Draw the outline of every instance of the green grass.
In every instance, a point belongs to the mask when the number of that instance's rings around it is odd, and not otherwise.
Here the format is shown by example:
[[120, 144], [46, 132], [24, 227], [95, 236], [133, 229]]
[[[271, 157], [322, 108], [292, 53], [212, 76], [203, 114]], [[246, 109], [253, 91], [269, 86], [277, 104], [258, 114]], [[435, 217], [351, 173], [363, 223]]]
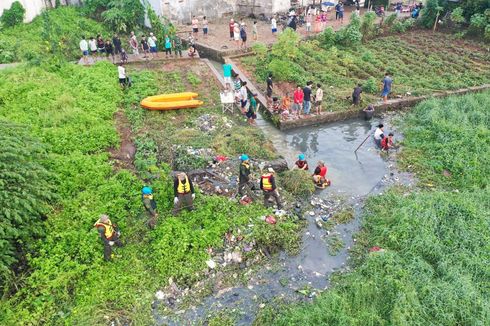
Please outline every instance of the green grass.
[[[487, 184], [488, 176], [488, 155], [490, 148], [490, 135], [488, 131], [490, 91], [486, 93], [426, 101], [415, 108], [405, 122], [405, 155], [401, 158], [404, 165], [411, 165], [423, 183], [430, 181], [434, 187], [429, 191], [419, 190], [409, 194], [404, 188], [394, 188], [383, 195], [369, 198], [365, 209], [362, 231], [356, 236], [358, 240], [354, 250], [363, 256], [356, 258], [355, 269], [351, 273], [334, 275], [332, 281], [333, 287], [318, 297], [313, 303], [279, 307], [272, 314], [270, 309], [256, 319], [255, 325], [486, 325], [490, 319], [490, 291], [488, 285], [490, 274], [488, 263], [490, 259], [490, 200], [490, 192]], [[441, 174], [441, 169], [461, 166], [465, 166], [462, 174], [452, 168], [450, 180]], [[368, 253], [367, 249], [374, 246], [382, 247], [384, 251]], [[421, 145], [425, 151], [419, 153]]]
[[[79, 48], [79, 43], [83, 35], [88, 39], [91, 35], [95, 37], [99, 34], [106, 38], [112, 35], [104, 25], [93, 20], [85, 17], [77, 7], [69, 6], [60, 6], [58, 8], [46, 11], [46, 16], [41, 15], [37, 17], [29, 24], [22, 24], [1, 30], [0, 43], [0, 63], [5, 63], [23, 61], [38, 61], [47, 57], [53, 42], [59, 49], [62, 55], [69, 60], [77, 60], [81, 55]], [[44, 21], [45, 17], [49, 17], [49, 21]]]

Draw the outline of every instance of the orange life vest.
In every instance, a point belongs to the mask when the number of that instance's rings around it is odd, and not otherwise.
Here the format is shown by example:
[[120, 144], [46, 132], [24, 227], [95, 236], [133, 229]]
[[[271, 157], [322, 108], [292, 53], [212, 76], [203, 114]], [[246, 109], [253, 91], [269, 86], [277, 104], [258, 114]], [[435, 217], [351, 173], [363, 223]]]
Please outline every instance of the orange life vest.
[[94, 225], [94, 227], [98, 228], [100, 227], [104, 227], [104, 235], [108, 240], [112, 238], [115, 232], [112, 222], [108, 219], [105, 223], [100, 221], [100, 218]]
[[271, 174], [266, 174], [268, 175], [264, 175], [261, 177], [262, 181], [262, 189], [265, 191], [272, 191], [273, 189], [271, 180], [272, 176]]

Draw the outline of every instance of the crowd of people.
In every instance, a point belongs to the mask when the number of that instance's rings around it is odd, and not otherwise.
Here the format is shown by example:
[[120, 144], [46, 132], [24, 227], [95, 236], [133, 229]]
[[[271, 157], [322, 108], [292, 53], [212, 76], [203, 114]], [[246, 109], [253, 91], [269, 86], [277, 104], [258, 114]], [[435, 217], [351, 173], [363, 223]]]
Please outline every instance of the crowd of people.
[[[127, 47], [134, 56], [149, 60], [161, 57], [159, 48], [163, 49], [166, 58], [173, 57], [182, 57], [184, 48], [182, 40], [179, 36], [166, 34], [160, 41], [151, 31], [147, 36], [143, 34], [138, 38], [132, 30], [127, 41]], [[85, 65], [89, 64], [89, 57], [92, 57], [93, 59], [106, 57], [114, 63], [118, 61], [124, 64], [128, 62], [128, 54], [121, 39], [118, 34], [114, 34], [112, 38], [108, 38], [104, 39], [100, 34], [95, 37], [91, 37], [87, 40], [84, 35], [79, 43], [79, 47], [82, 54], [82, 60]], [[197, 51], [195, 47], [195, 40], [194, 33], [189, 33], [188, 42], [188, 56], [193, 57], [197, 56]], [[119, 55], [119, 61], [115, 58]], [[207, 28], [204, 30], [207, 32]]]

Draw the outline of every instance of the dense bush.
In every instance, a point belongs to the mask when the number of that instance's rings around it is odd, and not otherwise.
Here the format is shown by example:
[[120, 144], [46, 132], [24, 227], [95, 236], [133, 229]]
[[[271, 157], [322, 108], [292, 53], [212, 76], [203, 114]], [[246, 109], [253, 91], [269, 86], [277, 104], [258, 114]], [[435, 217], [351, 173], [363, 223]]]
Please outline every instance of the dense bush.
[[[490, 143], [489, 114], [490, 92], [480, 94], [458, 97], [452, 97], [442, 100], [430, 100], [419, 105], [408, 118], [405, 126], [406, 146], [404, 153], [405, 163], [413, 166], [420, 173], [419, 177], [423, 183], [434, 184], [438, 182], [447, 187], [453, 187], [458, 189], [477, 188], [487, 188], [490, 172], [490, 152], [488, 148]], [[445, 173], [446, 177], [440, 177]]]
[[2, 148], [0, 155], [0, 183], [1, 187], [0, 196], [1, 217], [2, 221], [0, 225], [0, 289], [5, 286], [4, 291], [8, 293], [8, 284], [5, 284], [5, 276], [10, 266], [24, 256], [28, 249], [44, 232], [41, 220], [49, 211], [48, 203], [52, 196], [52, 188], [48, 182], [54, 177], [45, 169], [42, 163], [46, 158], [46, 153], [39, 141], [28, 135], [26, 126], [12, 124], [0, 119], [0, 141]]
[[67, 6], [63, 6], [52, 10], [48, 10], [28, 24], [23, 24], [2, 30], [2, 36], [0, 42], [0, 63], [5, 63], [17, 61], [39, 61], [45, 58], [52, 50], [56, 50], [69, 60], [80, 58], [79, 42], [83, 36], [89, 37], [101, 34], [105, 37], [111, 36], [103, 25], [85, 17], [81, 14], [80, 10], [75, 7]]
[[112, 30], [119, 32], [128, 32], [138, 27], [143, 26], [145, 17], [145, 9], [143, 5], [140, 1], [126, 0], [85, 0], [83, 9], [86, 14], [91, 17], [109, 24]]
[[14, 1], [11, 6], [10, 9], [4, 9], [4, 10], [0, 18], [1, 27], [5, 28], [6, 27], [11, 27], [22, 23], [24, 19], [25, 14], [25, 10], [21, 3], [18, 1]]
[[434, 25], [437, 15], [442, 12], [443, 8], [439, 5], [439, 0], [428, 0], [425, 6], [421, 11], [421, 15], [419, 20], [422, 26], [426, 28], [432, 28]]

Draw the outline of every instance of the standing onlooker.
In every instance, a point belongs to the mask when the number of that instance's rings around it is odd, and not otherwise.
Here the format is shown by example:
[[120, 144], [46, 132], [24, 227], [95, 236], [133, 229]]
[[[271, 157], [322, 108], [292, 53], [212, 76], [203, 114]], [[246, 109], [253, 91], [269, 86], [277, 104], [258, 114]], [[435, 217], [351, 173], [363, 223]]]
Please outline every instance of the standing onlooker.
[[235, 23], [233, 18], [231, 18], [230, 21], [229, 25], [229, 29], [230, 41], [233, 41], [234, 37], [234, 29]]
[[359, 83], [354, 89], [352, 94], [353, 104], [357, 106], [358, 105], [360, 104], [362, 89], [362, 85]]
[[240, 30], [239, 25], [240, 24], [236, 23], [234, 25], [234, 37], [235, 43], [238, 48], [240, 47]]
[[321, 113], [321, 109], [323, 97], [323, 91], [321, 87], [321, 84], [318, 83], [315, 97], [315, 104], [316, 114], [320, 115]]
[[266, 81], [267, 87], [267, 94], [266, 92], [267, 100], [267, 105], [269, 106], [271, 102], [273, 90], [273, 86], [272, 73], [269, 73], [269, 74]]
[[359, 0], [356, 0], [356, 13], [359, 18], [360, 16], [360, 5]]
[[190, 46], [194, 47], [195, 45], [195, 41], [193, 36], [192, 33], [189, 33], [188, 40], [189, 46]]
[[120, 58], [122, 63], [127, 63], [128, 61], [128, 56], [124, 48], [122, 48], [120, 54]]
[[114, 54], [116, 55], [120, 54], [122, 49], [121, 45], [121, 41], [117, 34], [114, 34], [112, 40], [112, 41], [114, 48]]
[[128, 80], [127, 78], [125, 69], [122, 62], [120, 62], [118, 66], [118, 70], [119, 82], [122, 88], [126, 87], [128, 84]]
[[199, 22], [195, 15], [194, 17], [193, 15], [192, 19], [191, 24], [192, 22], [192, 30], [195, 40], [197, 40], [198, 32], [198, 26]]
[[308, 15], [306, 17], [306, 32], [309, 34], [311, 32], [312, 26], [312, 22], [313, 18], [311, 14], [312, 13], [308, 13]]
[[129, 41], [130, 46], [132, 49], [133, 54], [138, 55], [139, 55], [139, 48], [137, 39], [135, 33], [133, 31], [129, 34], [131, 35]]
[[241, 42], [241, 47], [244, 51], [246, 49], [247, 35], [245, 27], [245, 23], [243, 23], [241, 25], [240, 32], [240, 36], [242, 43]]
[[165, 54], [166, 58], [167, 58], [169, 54], [172, 58], [172, 46], [171, 37], [170, 39], [169, 35], [165, 35], [164, 43], [165, 45]]
[[176, 35], [173, 40], [173, 44], [175, 56], [180, 55], [178, 56], [182, 57], [182, 40]]
[[295, 115], [298, 117], [300, 116], [300, 112], [302, 107], [304, 96], [303, 91], [300, 85], [298, 85], [296, 90], [294, 91], [293, 96], [293, 115]]
[[395, 8], [395, 12], [397, 17], [401, 17], [400, 16], [402, 9], [403, 6], [401, 2], [397, 2]]
[[388, 96], [391, 92], [392, 83], [393, 81], [391, 77], [390, 76], [389, 72], [386, 72], [383, 81], [383, 88], [382, 95], [384, 103], [387, 103], [388, 97]]
[[208, 23], [208, 21], [205, 15], [203, 18], [203, 37], [206, 38], [207, 38], [208, 32], [208, 27], [209, 29]]
[[87, 57], [89, 53], [88, 48], [88, 43], [86, 40], [85, 36], [83, 36], [82, 39], [79, 44], [80, 49], [82, 53], [82, 59], [85, 65], [89, 64], [88, 63], [88, 59]]
[[235, 100], [237, 103], [240, 99], [240, 96], [241, 82], [239, 74], [238, 73], [235, 77], [234, 83], [233, 86], [235, 96]]
[[90, 49], [91, 55], [96, 55], [97, 53], [97, 44], [95, 38], [92, 36], [88, 42], [89, 47]]
[[98, 35], [97, 38], [97, 52], [100, 54], [105, 53], [105, 43], [101, 35]]
[[232, 83], [232, 65], [230, 64], [223, 64], [223, 70], [224, 82], [226, 86], [227, 90], [228, 89], [231, 87]]
[[115, 63], [114, 49], [112, 44], [110, 40], [108, 38], [105, 43], [105, 52], [108, 59], [110, 55], [112, 58], [112, 63]]
[[276, 35], [277, 31], [277, 22], [275, 16], [273, 16], [271, 20], [271, 24], [272, 34], [275, 35]]
[[255, 93], [251, 95], [249, 101], [249, 107], [247, 112], [246, 115], [248, 119], [248, 123], [251, 125], [255, 125], [256, 114], [257, 108], [257, 97], [256, 99], [257, 93], [256, 95]]
[[147, 41], [144, 35], [142, 35], [141, 40], [141, 48], [143, 52], [143, 58], [148, 58], [149, 50], [149, 46]]
[[340, 8], [341, 2], [339, 1], [335, 6], [335, 20], [338, 20], [339, 18]]
[[157, 48], [156, 43], [153, 37], [153, 33], [150, 33], [150, 35], [147, 40], [147, 42], [149, 46], [150, 52], [152, 57], [154, 58], [158, 55], [157, 52]]
[[240, 101], [242, 114], [245, 114], [246, 112], [246, 107], [248, 100], [248, 95], [247, 86], [246, 88], [247, 82], [245, 81], [240, 85], [242, 85], [239, 92], [240, 92]]
[[342, 25], [343, 23], [344, 11], [344, 7], [342, 2], [339, 2], [339, 18]]
[[309, 115], [310, 114], [311, 104], [311, 95], [312, 91], [311, 88], [312, 82], [310, 81], [308, 81], [306, 86], [303, 89], [303, 97], [304, 95], [303, 102], [303, 110], [305, 115]]
[[158, 55], [158, 39], [151, 31], [150, 36], [153, 40], [155, 44], [155, 46], [157, 50], [157, 57]]
[[254, 21], [253, 24], [252, 31], [253, 35], [253, 39], [256, 41], [258, 38], [258, 32], [257, 25], [257, 21]]

